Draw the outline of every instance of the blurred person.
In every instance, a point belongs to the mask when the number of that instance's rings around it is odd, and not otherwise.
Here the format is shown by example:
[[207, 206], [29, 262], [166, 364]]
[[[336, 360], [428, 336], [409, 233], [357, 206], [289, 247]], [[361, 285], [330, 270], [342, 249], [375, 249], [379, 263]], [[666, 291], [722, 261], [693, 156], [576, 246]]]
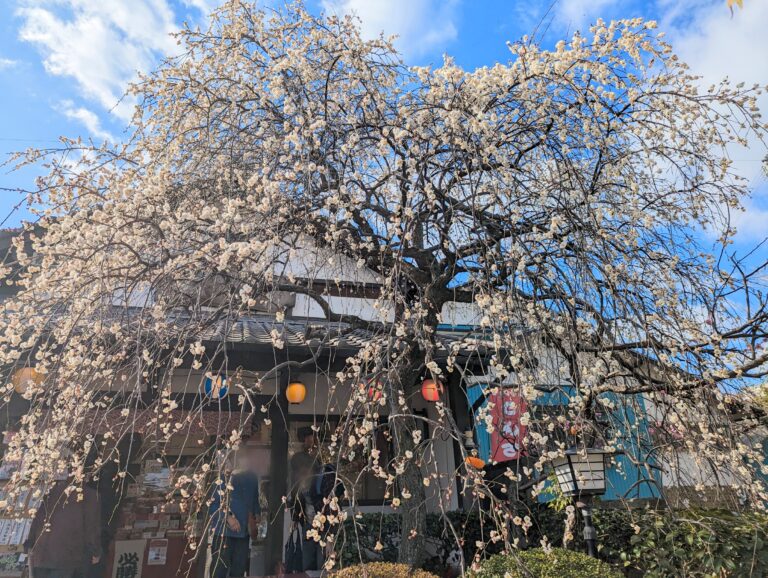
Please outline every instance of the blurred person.
[[[291, 557], [292, 561], [287, 571], [319, 570], [320, 551], [319, 544], [314, 540], [307, 537], [307, 531], [312, 528], [312, 521], [315, 515], [313, 489], [313, 484], [316, 476], [320, 471], [320, 465], [318, 461], [318, 451], [319, 445], [317, 437], [312, 427], [303, 427], [298, 430], [298, 437], [302, 444], [302, 448], [291, 457], [290, 462], [292, 497], [291, 501], [292, 525], [289, 541], [285, 548], [291, 547], [290, 539], [294, 539], [294, 534], [299, 533], [299, 544]], [[298, 550], [300, 550], [301, 564], [294, 562], [298, 557]]]
[[[240, 452], [237, 457], [237, 468], [232, 469], [230, 464], [226, 465], [223, 477], [225, 484], [214, 488], [213, 499], [209, 509], [211, 520], [212, 541], [211, 545], [212, 561], [212, 578], [242, 577], [248, 573], [250, 558], [250, 536], [255, 538], [260, 519], [259, 481], [257, 475], [252, 470], [247, 454]], [[227, 492], [226, 485], [227, 479], [232, 488]]]

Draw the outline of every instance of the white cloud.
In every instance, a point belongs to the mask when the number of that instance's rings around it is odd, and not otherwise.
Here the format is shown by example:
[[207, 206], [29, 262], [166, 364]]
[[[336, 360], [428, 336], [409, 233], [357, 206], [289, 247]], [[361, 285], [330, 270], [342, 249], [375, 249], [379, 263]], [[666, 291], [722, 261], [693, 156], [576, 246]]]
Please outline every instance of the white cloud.
[[30, 0], [21, 0], [17, 14], [21, 19], [20, 38], [36, 45], [42, 55], [45, 68], [50, 74], [72, 77], [84, 95], [96, 101], [125, 120], [132, 114], [132, 102], [118, 103], [130, 81], [135, 79], [137, 70], [151, 70], [161, 55], [173, 52], [177, 45], [169, 34], [177, 28], [174, 13], [164, 0]]
[[555, 4], [555, 18], [560, 25], [566, 28], [571, 32], [578, 30], [586, 32], [591, 24], [599, 17], [604, 17], [603, 14], [611, 5], [615, 4], [614, 0], [561, 0]]
[[[768, 35], [765, 28], [768, 23], [768, 2], [745, 2], [743, 10], [736, 8], [732, 18], [725, 3], [706, 0], [658, 0], [662, 15], [660, 28], [668, 32], [668, 38], [677, 54], [690, 66], [693, 73], [702, 76], [702, 86], [708, 86], [728, 77], [733, 83], [744, 82], [748, 85], [757, 84], [765, 85], [768, 78]], [[746, 212], [732, 214], [733, 221], [739, 232], [739, 239], [747, 242], [765, 238], [768, 220], [768, 191], [762, 171], [762, 160], [768, 152], [765, 144], [752, 136], [746, 148], [734, 145], [728, 151], [734, 163], [734, 170], [749, 180], [754, 190], [754, 197], [745, 203]], [[763, 95], [758, 102], [763, 115], [768, 115], [768, 95]]]
[[84, 107], [78, 107], [70, 100], [65, 100], [60, 103], [59, 110], [69, 119], [78, 121], [85, 126], [90, 136], [96, 139], [115, 142], [115, 139], [109, 132], [102, 128], [100, 119], [96, 113]]
[[0, 70], [3, 70], [15, 67], [18, 63], [17, 61], [11, 59], [0, 57]]
[[[732, 225], [738, 230], [738, 240], [746, 242], [750, 246], [756, 241], [760, 241], [768, 237], [768, 207], [762, 207], [757, 204], [754, 199], [748, 199], [744, 204], [744, 211], [734, 211], [731, 215], [731, 219]], [[755, 195], [764, 199], [768, 199], [768, 190], [763, 190], [761, 195]]]
[[222, 3], [218, 0], [182, 0], [184, 5], [192, 7], [198, 10], [202, 15], [207, 16], [216, 8]]
[[326, 12], [338, 14], [356, 14], [362, 20], [362, 31], [365, 37], [375, 37], [383, 31], [385, 35], [397, 34], [396, 46], [407, 56], [416, 56], [421, 55], [433, 49], [440, 49], [457, 37], [456, 14], [459, 0], [322, 0], [321, 5]]

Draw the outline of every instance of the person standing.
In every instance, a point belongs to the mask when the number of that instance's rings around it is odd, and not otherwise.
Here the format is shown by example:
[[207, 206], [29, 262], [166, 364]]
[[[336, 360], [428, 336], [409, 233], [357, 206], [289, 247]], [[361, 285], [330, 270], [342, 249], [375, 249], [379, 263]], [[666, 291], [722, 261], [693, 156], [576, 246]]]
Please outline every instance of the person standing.
[[288, 569], [293, 571], [308, 570], [318, 570], [320, 566], [320, 550], [319, 545], [315, 540], [308, 538], [307, 533], [311, 528], [315, 512], [312, 491], [313, 482], [320, 471], [320, 466], [318, 460], [318, 439], [312, 427], [303, 427], [298, 430], [298, 437], [302, 444], [302, 449], [295, 453], [290, 460], [292, 495], [292, 501], [291, 508], [293, 525], [291, 535], [293, 536], [294, 530], [298, 530], [302, 561], [301, 568], [292, 567]]
[[301, 427], [297, 432], [299, 440], [302, 444], [302, 448], [291, 456], [290, 460], [291, 480], [292, 486], [296, 489], [310, 477], [315, 473], [318, 468], [317, 454], [318, 446], [317, 436], [311, 427]]
[[34, 578], [86, 578], [90, 573], [91, 568], [99, 563], [101, 556], [101, 510], [96, 490], [86, 485], [82, 490], [82, 499], [78, 499], [77, 493], [73, 492], [68, 495], [66, 490], [69, 485], [65, 479], [55, 483], [44, 499], [33, 520], [27, 545], [30, 551], [30, 564]]
[[258, 476], [248, 468], [233, 471], [229, 477], [231, 490], [227, 491], [225, 484], [214, 488], [213, 499], [209, 509], [211, 517], [212, 541], [211, 549], [212, 555], [211, 578], [241, 577], [247, 574], [250, 560], [250, 536], [258, 525], [260, 512]]

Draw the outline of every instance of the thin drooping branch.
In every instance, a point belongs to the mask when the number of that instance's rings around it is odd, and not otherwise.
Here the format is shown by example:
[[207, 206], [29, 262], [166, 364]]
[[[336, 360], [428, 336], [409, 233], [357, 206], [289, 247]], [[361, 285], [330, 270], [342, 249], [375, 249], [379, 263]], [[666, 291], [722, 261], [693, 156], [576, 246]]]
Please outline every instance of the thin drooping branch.
[[[353, 18], [315, 17], [298, 4], [266, 14], [244, 0], [230, 0], [212, 14], [208, 30], [182, 30], [177, 36], [183, 51], [131, 87], [139, 105], [126, 145], [96, 148], [65, 140], [61, 148], [25, 152], [12, 161], [20, 166], [45, 164], [49, 172], [29, 195], [41, 207], [37, 222], [20, 233], [3, 268], [4, 279], [19, 291], [7, 301], [0, 325], [0, 358], [7, 372], [6, 402], [15, 394], [11, 377], [22, 364], [38, 372], [22, 392], [32, 408], [19, 424], [8, 454], [26, 459], [10, 486], [12, 493], [69, 468], [76, 486], [114, 460], [117, 441], [142, 427], [154, 432], [143, 451], [162, 455], [173, 436], [189, 436], [195, 415], [211, 409], [199, 394], [206, 380], [225, 376], [245, 398], [234, 402], [243, 420], [219, 433], [217, 445], [183, 468], [175, 482], [192, 516], [205, 510], [212, 478], [223, 479], [219, 459], [239, 450], [248, 419], [269, 419], [279, 398], [270, 383], [277, 373], [315, 373], [328, 398], [316, 400], [316, 423], [335, 424], [325, 444], [347, 490], [327, 503], [327, 524], [312, 529], [313, 538], [333, 543], [360, 498], [360, 480], [373, 476], [404, 521], [401, 554], [412, 564], [421, 557], [427, 502], [444, 512], [454, 496], [431, 494], [441, 478], [431, 457], [438, 433], [458, 444], [468, 427], [481, 437], [497, 428], [494, 405], [509, 394], [521, 404], [520, 458], [494, 465], [505, 472], [494, 479], [462, 463], [453, 465], [466, 501], [492, 505], [482, 512], [501, 542], [511, 548], [516, 506], [508, 496], [528, 497], [542, 488], [535, 482], [505, 493], [531, 471], [547, 471], [549, 461], [569, 447], [590, 443], [624, 452], [648, 485], [654, 485], [653, 468], [684, 455], [725, 476], [755, 508], [768, 497], [755, 465], [763, 460], [747, 438], [751, 420], [734, 419], [732, 399], [768, 372], [768, 306], [765, 259], [727, 255], [732, 229], [722, 207], [738, 207], [749, 191], [730, 165], [727, 149], [766, 134], [755, 100], [762, 89], [720, 84], [706, 93], [649, 23], [638, 19], [601, 23], [547, 51], [530, 42], [510, 45], [510, 61], [468, 72], [450, 60], [435, 68], [406, 68], [389, 41], [363, 39]], [[274, 347], [274, 364], [260, 373], [232, 362], [236, 328], [255, 317]], [[475, 396], [466, 416], [452, 415], [446, 392], [430, 409], [431, 434], [423, 434], [413, 408], [423, 378], [446, 383], [458, 375], [449, 396]], [[699, 246], [703, 228], [724, 230], [717, 258]], [[188, 414], [179, 415], [179, 381], [202, 401]], [[289, 322], [305, 327], [298, 357], [286, 339]], [[280, 301], [287, 294], [322, 320]], [[654, 438], [639, 421], [640, 413], [659, 427]], [[386, 432], [392, 453], [376, 445]], [[92, 424], [109, 429], [97, 442]], [[459, 458], [471, 457], [460, 443]]]

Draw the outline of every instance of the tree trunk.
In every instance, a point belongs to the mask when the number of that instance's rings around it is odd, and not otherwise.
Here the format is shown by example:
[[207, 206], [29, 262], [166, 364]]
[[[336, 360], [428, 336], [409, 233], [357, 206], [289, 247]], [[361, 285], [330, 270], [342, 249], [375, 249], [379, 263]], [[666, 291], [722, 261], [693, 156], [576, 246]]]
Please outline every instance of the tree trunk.
[[[401, 491], [406, 491], [412, 496], [408, 499], [402, 499], [400, 508], [402, 515], [401, 543], [397, 561], [417, 567], [423, 562], [426, 526], [426, 512], [425, 493], [421, 463], [420, 459], [413, 458], [406, 463], [405, 469], [398, 479], [398, 485]], [[416, 420], [411, 417], [406, 419], [399, 419], [397, 427], [397, 438], [407, 441], [401, 444], [401, 452], [403, 453], [414, 446], [411, 433], [416, 428], [420, 427]]]
[[[424, 555], [426, 524], [426, 496], [423, 480], [422, 460], [414, 443], [413, 432], [422, 428], [410, 406], [414, 397], [418, 392], [418, 372], [422, 364], [418, 348], [412, 345], [393, 371], [393, 386], [390, 392], [390, 410], [396, 417], [390, 422], [395, 446], [396, 456], [404, 460], [404, 472], [398, 476], [397, 484], [399, 495], [394, 495], [401, 500], [399, 511], [402, 517], [401, 542], [398, 554], [398, 561], [417, 568], [423, 561]], [[408, 405], [407, 411], [398, 405], [397, 392], [401, 388]], [[411, 451], [414, 455], [409, 460], [405, 455]], [[408, 499], [402, 496], [404, 492], [411, 495]]]

